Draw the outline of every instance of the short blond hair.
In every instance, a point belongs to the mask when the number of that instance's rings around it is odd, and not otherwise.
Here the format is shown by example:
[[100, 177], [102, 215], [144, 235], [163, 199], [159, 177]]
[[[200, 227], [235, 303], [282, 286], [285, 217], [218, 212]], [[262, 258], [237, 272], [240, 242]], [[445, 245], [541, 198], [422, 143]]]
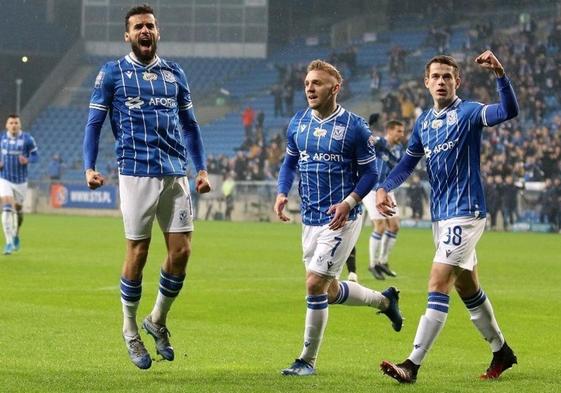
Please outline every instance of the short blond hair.
[[327, 73], [335, 78], [339, 84], [342, 84], [343, 79], [339, 71], [336, 67], [331, 64], [327, 62], [322, 60], [317, 59], [310, 62], [307, 68], [307, 72], [316, 70], [323, 71]]

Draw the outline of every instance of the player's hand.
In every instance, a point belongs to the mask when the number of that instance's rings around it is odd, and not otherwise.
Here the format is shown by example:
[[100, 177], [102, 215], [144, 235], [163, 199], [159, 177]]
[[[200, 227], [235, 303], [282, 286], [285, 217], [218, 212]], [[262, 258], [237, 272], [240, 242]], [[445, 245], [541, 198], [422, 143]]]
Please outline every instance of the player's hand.
[[92, 169], [88, 169], [85, 174], [88, 187], [93, 190], [98, 188], [102, 186], [104, 183], [104, 177], [98, 172]]
[[203, 170], [202, 170], [198, 172], [195, 182], [195, 187], [197, 192], [201, 194], [210, 192], [211, 190], [210, 181], [209, 183], [208, 175], [207, 171]]
[[333, 205], [329, 208], [328, 213], [329, 215], [333, 215], [333, 217], [329, 223], [329, 229], [334, 230], [340, 229], [344, 226], [348, 219], [350, 210], [351, 210], [349, 204], [343, 201], [343, 202]]
[[381, 214], [386, 217], [390, 217], [394, 215], [396, 206], [393, 200], [389, 196], [386, 190], [380, 187], [376, 192], [376, 207]]
[[504, 69], [502, 65], [494, 54], [491, 50], [487, 50], [479, 55], [475, 60], [476, 64], [477, 63], [483, 68], [489, 69], [494, 71], [497, 77], [501, 77], [505, 75]]
[[23, 155], [19, 155], [18, 158], [20, 164], [23, 165], [27, 165], [29, 161], [28, 158]]
[[277, 216], [281, 221], [286, 222], [290, 221], [290, 218], [285, 215], [283, 211], [288, 202], [288, 198], [285, 194], [279, 193], [276, 198], [276, 200], [274, 206], [274, 211]]

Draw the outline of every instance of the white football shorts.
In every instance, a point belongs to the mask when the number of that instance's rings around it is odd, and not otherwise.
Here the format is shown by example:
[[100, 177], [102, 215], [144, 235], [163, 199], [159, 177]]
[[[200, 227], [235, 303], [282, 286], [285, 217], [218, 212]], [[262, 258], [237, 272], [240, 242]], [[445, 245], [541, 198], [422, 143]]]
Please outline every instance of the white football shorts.
[[126, 238], [132, 240], [150, 239], [154, 217], [157, 217], [160, 228], [165, 233], [193, 232], [193, 212], [187, 176], [179, 177], [168, 176], [162, 177], [143, 177], [119, 175], [120, 202]]
[[23, 205], [27, 191], [28, 186], [27, 182], [21, 183], [13, 183], [5, 179], [0, 178], [0, 197], [4, 197], [13, 196], [15, 203], [19, 205]]
[[[376, 190], [372, 190], [363, 198], [362, 202], [368, 213], [368, 215], [371, 221], [376, 220], [382, 220], [391, 217], [385, 217], [380, 213], [376, 207]], [[395, 214], [390, 218], [399, 217], [399, 208], [397, 205], [394, 193], [389, 191], [388, 195], [393, 201], [396, 205], [395, 210]]]
[[435, 257], [432, 262], [443, 263], [459, 267], [463, 269], [472, 271], [477, 262], [476, 252], [475, 248], [484, 231], [486, 222], [486, 218], [467, 217], [456, 217], [450, 219], [433, 222], [433, 237], [436, 249]]
[[347, 259], [356, 243], [360, 234], [362, 223], [362, 218], [358, 215], [355, 220], [349, 221], [341, 228], [337, 230], [329, 230], [329, 223], [322, 226], [315, 226], [303, 225], [302, 237], [303, 259], [307, 271], [316, 273], [322, 276], [333, 277], [339, 277]]

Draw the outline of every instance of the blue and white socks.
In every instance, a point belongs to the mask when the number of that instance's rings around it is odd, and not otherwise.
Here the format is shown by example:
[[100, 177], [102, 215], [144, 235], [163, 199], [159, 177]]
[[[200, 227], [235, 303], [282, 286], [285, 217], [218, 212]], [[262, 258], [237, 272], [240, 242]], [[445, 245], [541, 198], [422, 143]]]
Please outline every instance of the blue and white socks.
[[381, 238], [380, 257], [379, 259], [380, 263], [387, 264], [389, 255], [393, 248], [396, 242], [397, 238], [397, 232], [393, 232], [388, 230], [386, 230]]
[[355, 282], [349, 281], [339, 282], [339, 291], [337, 296], [333, 303], [336, 304], [340, 304], [350, 306], [367, 306], [381, 309], [381, 306], [385, 298], [385, 296], [378, 292], [365, 287]]
[[380, 255], [381, 240], [383, 234], [375, 231], [372, 231], [369, 242], [369, 250], [370, 266], [374, 266], [374, 264], [379, 263]]
[[17, 232], [17, 217], [15, 220], [14, 217], [16, 217], [15, 212], [11, 204], [4, 204], [3, 207], [1, 221], [2, 219], [2, 225], [4, 233], [6, 244], [13, 244], [13, 239]]
[[444, 326], [447, 318], [449, 306], [449, 295], [438, 292], [429, 292], [427, 308], [424, 315], [420, 319], [415, 338], [412, 352], [408, 358], [416, 365], [420, 365]]
[[136, 321], [136, 316], [142, 292], [142, 280], [128, 280], [121, 276], [120, 285], [121, 298], [123, 315], [123, 335], [127, 338], [131, 338], [138, 335], [138, 327]]
[[151, 313], [151, 321], [160, 325], [166, 325], [166, 318], [172, 304], [181, 290], [186, 276], [187, 275], [175, 276], [168, 273], [161, 269], [160, 276], [159, 290], [154, 307]]
[[313, 366], [315, 363], [328, 319], [328, 294], [321, 294], [319, 295], [310, 295], [306, 297], [307, 304], [307, 308], [305, 324], [304, 343], [302, 351], [299, 358], [302, 359]]
[[496, 352], [501, 349], [505, 341], [502, 333], [495, 318], [492, 306], [484, 291], [480, 288], [474, 296], [462, 299], [468, 310], [471, 316], [471, 320], [475, 326], [490, 345], [492, 351]]
[[[138, 335], [138, 328], [136, 318], [142, 292], [142, 280], [131, 280], [121, 277], [120, 284], [121, 298], [123, 314], [123, 334], [128, 338]], [[181, 290], [186, 275], [174, 276], [161, 270], [158, 295], [150, 317], [152, 322], [161, 325], [165, 325], [167, 315], [173, 302]]]

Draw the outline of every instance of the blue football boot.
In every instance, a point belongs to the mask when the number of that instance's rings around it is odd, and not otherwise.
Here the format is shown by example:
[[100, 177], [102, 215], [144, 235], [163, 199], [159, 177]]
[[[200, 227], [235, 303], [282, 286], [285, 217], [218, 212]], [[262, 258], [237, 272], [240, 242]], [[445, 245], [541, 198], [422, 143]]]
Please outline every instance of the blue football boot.
[[307, 362], [302, 359], [296, 359], [290, 367], [286, 368], [281, 371], [282, 375], [289, 376], [306, 376], [315, 375], [315, 370], [313, 366]]
[[129, 356], [131, 360], [138, 368], [142, 369], [146, 369], [151, 368], [152, 360], [141, 339], [139, 335], [137, 335], [131, 338], [125, 336], [124, 338], [125, 344], [127, 348]]
[[381, 293], [389, 300], [389, 304], [387, 308], [383, 311], [379, 311], [378, 314], [385, 314], [389, 318], [392, 323], [393, 329], [398, 332], [401, 330], [403, 322], [403, 318], [399, 309], [399, 291], [394, 287], [390, 287], [385, 290]]
[[151, 321], [150, 314], [144, 320], [142, 325], [145, 331], [155, 339], [157, 353], [161, 355], [165, 360], [172, 361], [174, 360], [174, 350], [169, 341], [170, 333], [166, 326], [157, 324]]

